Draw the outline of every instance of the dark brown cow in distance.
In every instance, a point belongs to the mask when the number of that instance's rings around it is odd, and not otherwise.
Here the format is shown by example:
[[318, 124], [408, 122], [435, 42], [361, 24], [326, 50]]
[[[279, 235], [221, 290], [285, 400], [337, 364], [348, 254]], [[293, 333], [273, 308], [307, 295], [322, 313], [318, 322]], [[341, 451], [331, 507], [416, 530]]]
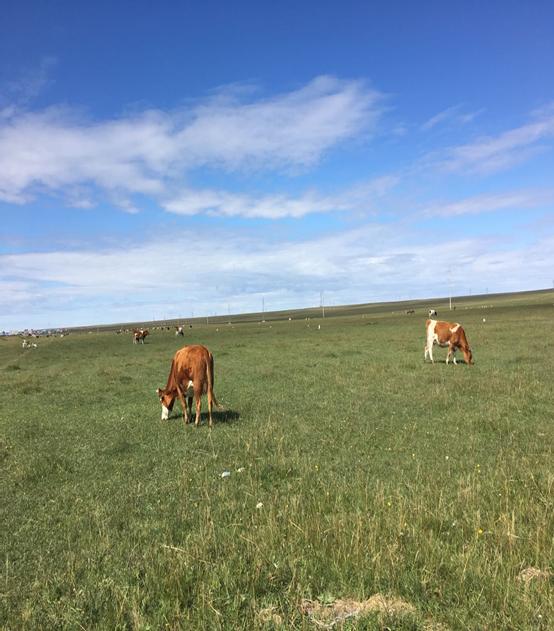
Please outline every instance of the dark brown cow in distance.
[[466, 364], [470, 365], [473, 364], [472, 352], [469, 346], [463, 327], [458, 323], [447, 322], [428, 319], [426, 322], [426, 342], [424, 360], [429, 354], [430, 360], [434, 363], [432, 351], [433, 344], [437, 344], [442, 347], [448, 346], [448, 351], [446, 359], [448, 365], [450, 357], [456, 365], [455, 351], [460, 348], [463, 353]]
[[[207, 393], [208, 403], [209, 427], [212, 427], [212, 406], [214, 402], [220, 408], [213, 391], [214, 379], [214, 363], [212, 353], [203, 345], [190, 345], [182, 348], [175, 353], [168, 378], [166, 388], [156, 390], [162, 406], [162, 420], [167, 420], [177, 397], [180, 401], [183, 413], [184, 423], [188, 424], [192, 415], [192, 399], [194, 394], [196, 408], [195, 426], [200, 424], [201, 403], [201, 396]], [[188, 410], [185, 402], [185, 395], [188, 400]]]

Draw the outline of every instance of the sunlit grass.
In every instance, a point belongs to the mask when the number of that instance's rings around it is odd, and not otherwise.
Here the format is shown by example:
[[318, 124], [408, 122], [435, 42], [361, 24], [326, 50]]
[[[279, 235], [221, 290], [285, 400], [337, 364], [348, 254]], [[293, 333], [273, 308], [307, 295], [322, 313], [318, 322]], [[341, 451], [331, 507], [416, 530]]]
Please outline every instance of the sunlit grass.
[[484, 312], [478, 309], [458, 312], [475, 353], [476, 366], [447, 366], [439, 349], [435, 366], [423, 362], [424, 316], [386, 315], [289, 322], [194, 328], [185, 341], [206, 343], [215, 356], [215, 392], [226, 408], [214, 416], [214, 430], [184, 426], [178, 409], [162, 424], [155, 388], [164, 385], [173, 351], [184, 342], [170, 333], [154, 333], [144, 346], [133, 346], [129, 337], [107, 333], [40, 339], [37, 349], [22, 350], [17, 339], [0, 342], [0, 420], [2, 592], [0, 624], [7, 628], [204, 628], [209, 629], [310, 628], [314, 625], [301, 609], [303, 599], [332, 603], [338, 598], [366, 599], [378, 593], [396, 597], [414, 606], [410, 613], [348, 620], [352, 628], [426, 629], [432, 622], [453, 629], [549, 629], [554, 623], [552, 580], [545, 575], [526, 582], [518, 578], [526, 567], [554, 571], [552, 503], [554, 479], [552, 466], [553, 424], [551, 305], [525, 307], [518, 304]]

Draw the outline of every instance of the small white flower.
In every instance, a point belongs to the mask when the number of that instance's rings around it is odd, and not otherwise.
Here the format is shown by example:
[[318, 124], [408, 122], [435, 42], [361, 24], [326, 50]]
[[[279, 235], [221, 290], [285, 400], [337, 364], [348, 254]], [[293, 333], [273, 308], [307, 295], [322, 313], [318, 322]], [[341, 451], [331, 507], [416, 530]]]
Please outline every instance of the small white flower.
[[237, 472], [240, 473], [245, 471], [245, 467], [239, 467], [241, 468], [237, 469]]
[[221, 474], [221, 478], [225, 478], [230, 477], [231, 473], [230, 471], [223, 471]]
[[258, 502], [256, 505], [256, 509], [261, 509], [263, 507], [263, 503], [262, 502]]

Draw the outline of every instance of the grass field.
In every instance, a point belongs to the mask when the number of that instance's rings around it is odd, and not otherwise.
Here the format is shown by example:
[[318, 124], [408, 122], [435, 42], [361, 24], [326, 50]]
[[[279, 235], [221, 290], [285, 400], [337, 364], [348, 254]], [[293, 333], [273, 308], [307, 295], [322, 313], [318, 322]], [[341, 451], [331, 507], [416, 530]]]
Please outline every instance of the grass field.
[[[554, 629], [554, 521], [553, 517], [554, 373], [554, 293], [531, 295], [466, 299], [450, 314], [439, 308], [439, 315], [463, 322], [474, 353], [475, 367], [444, 365], [445, 349], [435, 350], [435, 366], [423, 361], [425, 310], [409, 316], [396, 309], [380, 309], [323, 319], [199, 326], [186, 331], [186, 343], [205, 343], [215, 356], [215, 393], [226, 408], [214, 415], [215, 428], [184, 426], [177, 405], [169, 421], [162, 422], [155, 387], [164, 386], [173, 353], [184, 341], [169, 332], [154, 332], [143, 346], [131, 344], [130, 336], [106, 332], [38, 339], [38, 349], [22, 349], [19, 338], [0, 339], [0, 547], [2, 551], [0, 629], [301, 629], [324, 628], [440, 630]], [[354, 608], [339, 610], [348, 598], [368, 605], [357, 617]]]

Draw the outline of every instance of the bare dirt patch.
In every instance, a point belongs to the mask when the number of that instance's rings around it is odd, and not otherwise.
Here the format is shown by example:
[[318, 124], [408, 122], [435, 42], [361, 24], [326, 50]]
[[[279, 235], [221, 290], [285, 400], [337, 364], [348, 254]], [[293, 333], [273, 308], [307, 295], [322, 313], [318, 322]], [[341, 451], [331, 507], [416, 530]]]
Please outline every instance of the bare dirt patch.
[[270, 623], [272, 623], [277, 626], [282, 625], [282, 617], [278, 612], [276, 606], [270, 606], [259, 610], [256, 617], [259, 623], [263, 625]]
[[416, 609], [412, 604], [395, 597], [376, 594], [363, 601], [358, 601], [351, 599], [338, 599], [331, 603], [322, 603], [318, 601], [304, 600], [301, 605], [301, 611], [311, 619], [315, 624], [324, 628], [331, 628], [347, 620], [371, 613], [393, 616], [402, 616], [415, 613]]
[[527, 567], [522, 570], [518, 575], [517, 580], [525, 584], [527, 584], [534, 580], [540, 580], [538, 581], [548, 580], [552, 576], [552, 572], [549, 570], [542, 570], [538, 568], [532, 567]]

